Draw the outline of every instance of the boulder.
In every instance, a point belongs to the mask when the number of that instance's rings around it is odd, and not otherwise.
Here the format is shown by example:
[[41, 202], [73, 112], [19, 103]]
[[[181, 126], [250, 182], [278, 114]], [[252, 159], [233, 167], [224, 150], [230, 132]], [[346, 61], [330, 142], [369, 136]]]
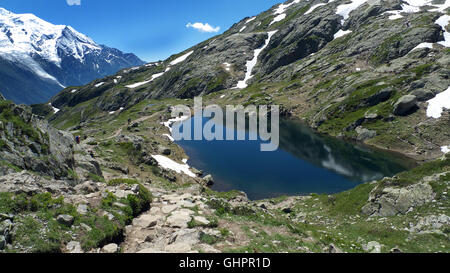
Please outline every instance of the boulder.
[[67, 244], [66, 248], [70, 254], [71, 253], [76, 254], [83, 253], [80, 242], [72, 241]]
[[89, 181], [86, 182], [79, 185], [75, 186], [75, 190], [84, 194], [88, 194], [96, 192], [99, 190], [97, 184], [93, 182]]
[[417, 97], [413, 95], [408, 95], [401, 97], [394, 106], [394, 114], [398, 116], [405, 116], [410, 114], [414, 112], [418, 108], [417, 103]]
[[77, 212], [82, 215], [86, 215], [87, 214], [89, 209], [87, 205], [83, 204], [79, 204], [77, 208]]
[[377, 132], [372, 130], [367, 129], [360, 126], [356, 128], [357, 135], [357, 139], [360, 141], [364, 141], [368, 139], [374, 138], [377, 134]]
[[111, 244], [106, 245], [102, 248], [102, 252], [110, 254], [117, 253], [119, 249], [118, 245], [113, 243]]
[[6, 239], [6, 237], [2, 235], [1, 235], [0, 236], [0, 250], [6, 249], [5, 248], [7, 244]]
[[392, 216], [400, 214], [406, 214], [409, 210], [432, 201], [434, 199], [435, 195], [431, 186], [427, 183], [418, 183], [404, 188], [388, 187], [380, 190], [377, 186], [371, 193], [369, 197], [369, 203], [362, 208], [362, 212], [367, 215], [380, 216], [384, 217], [388, 216]]
[[74, 221], [74, 217], [70, 215], [59, 215], [57, 218], [58, 223], [63, 224], [61, 225], [69, 226], [69, 227], [73, 225]]
[[77, 153], [75, 155], [75, 159], [77, 170], [80, 170], [79, 173], [85, 172], [97, 175], [102, 177], [103, 176], [99, 163], [94, 159], [90, 156], [84, 155]]
[[375, 241], [372, 241], [367, 244], [368, 245], [363, 245], [363, 249], [367, 252], [374, 253], [381, 253], [382, 246], [381, 245], [381, 244]]
[[168, 217], [166, 222], [168, 226], [176, 228], [182, 228], [184, 229], [188, 227], [188, 222], [192, 221], [191, 220], [191, 216], [194, 212], [191, 210], [186, 209], [183, 209], [172, 212], [172, 215]]
[[214, 177], [213, 179], [212, 175], [206, 175], [203, 179], [204, 184], [207, 186], [212, 186], [214, 183]]
[[11, 231], [13, 227], [13, 224], [11, 220], [8, 219], [0, 223], [0, 235], [8, 236]]
[[365, 103], [365, 106], [374, 106], [379, 104], [382, 102], [386, 101], [391, 98], [391, 96], [395, 93], [395, 89], [391, 88], [386, 88], [384, 89], [383, 89], [377, 93], [366, 99]]
[[197, 223], [201, 225], [205, 225], [205, 226], [210, 224], [210, 221], [205, 218], [206, 217], [200, 216], [194, 216], [194, 221]]
[[158, 146], [158, 153], [164, 155], [170, 155], [172, 151], [170, 151], [172, 150], [166, 147], [161, 145], [162, 146]]
[[332, 253], [334, 254], [339, 253], [343, 253], [343, 251], [339, 248], [333, 244], [330, 244], [328, 248], [328, 253]]
[[411, 95], [416, 96], [418, 101], [420, 102], [427, 101], [435, 97], [435, 94], [432, 92], [428, 90], [424, 89], [417, 89], [411, 93]]

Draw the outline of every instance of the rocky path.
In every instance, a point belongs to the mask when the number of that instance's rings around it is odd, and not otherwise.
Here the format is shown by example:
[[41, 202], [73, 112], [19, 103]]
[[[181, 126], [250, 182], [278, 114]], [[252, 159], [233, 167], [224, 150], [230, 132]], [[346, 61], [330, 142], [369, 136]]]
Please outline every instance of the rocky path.
[[[136, 123], [140, 123], [145, 121], [158, 115], [160, 113], [155, 113], [149, 116], [144, 116], [137, 119], [131, 122], [131, 124]], [[123, 125], [110, 136], [111, 137], [106, 138], [106, 140], [112, 139], [120, 135], [125, 127], [129, 125]]]
[[[206, 199], [187, 190], [174, 192], [169, 192], [156, 188], [149, 188], [154, 197], [151, 209], [134, 220], [131, 225], [126, 227], [125, 240], [121, 245], [123, 253], [168, 253], [205, 252], [214, 253], [220, 251], [207, 244], [201, 242], [201, 235], [206, 234], [212, 236], [220, 236], [220, 231], [209, 227], [211, 223], [209, 219], [211, 211], [205, 203]], [[191, 225], [195, 221], [195, 228]]]

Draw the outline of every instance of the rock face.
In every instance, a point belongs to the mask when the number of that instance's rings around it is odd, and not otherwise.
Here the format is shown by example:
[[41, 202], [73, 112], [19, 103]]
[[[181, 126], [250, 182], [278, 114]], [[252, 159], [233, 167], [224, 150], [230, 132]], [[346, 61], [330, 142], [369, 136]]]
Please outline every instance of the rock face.
[[362, 212], [367, 215], [380, 216], [392, 216], [400, 214], [406, 214], [409, 210], [432, 201], [434, 199], [435, 195], [432, 188], [429, 183], [423, 182], [424, 183], [419, 183], [403, 188], [386, 187], [380, 191], [378, 188], [374, 189], [369, 196], [369, 203], [362, 208]]
[[33, 115], [30, 108], [22, 105], [18, 106], [8, 102], [2, 102], [0, 109], [0, 158], [21, 169], [30, 170], [57, 178], [67, 177], [69, 175], [68, 170], [73, 168], [74, 163], [73, 152], [73, 139], [68, 133], [54, 129], [45, 121], [40, 119]]
[[18, 173], [11, 173], [7, 175], [0, 177], [0, 192], [9, 192], [17, 194], [24, 193], [28, 195], [33, 195], [39, 193], [43, 193], [48, 192], [52, 193], [69, 192], [70, 188], [68, 182], [64, 181], [57, 180], [47, 179], [38, 175], [32, 174], [26, 171], [23, 171]]
[[413, 95], [408, 95], [401, 97], [395, 105], [394, 108], [394, 114], [398, 116], [404, 116], [409, 114], [415, 110], [417, 109], [417, 97]]

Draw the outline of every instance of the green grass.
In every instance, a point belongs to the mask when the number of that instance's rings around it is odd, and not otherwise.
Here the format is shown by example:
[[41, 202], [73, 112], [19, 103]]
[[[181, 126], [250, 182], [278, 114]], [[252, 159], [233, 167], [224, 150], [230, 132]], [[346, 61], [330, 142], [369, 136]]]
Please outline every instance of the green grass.
[[[16, 234], [13, 239], [13, 244], [14, 248], [23, 251], [23, 247], [28, 249], [26, 251], [37, 253], [49, 253], [60, 252], [63, 245], [72, 240], [76, 240], [80, 242], [84, 250], [88, 250], [96, 247], [100, 247], [107, 243], [118, 240], [123, 236], [123, 230], [126, 224], [130, 223], [132, 219], [143, 211], [148, 209], [152, 198], [150, 193], [145, 187], [141, 187], [137, 195], [130, 195], [126, 198], [117, 199], [114, 195], [110, 194], [102, 200], [100, 208], [113, 214], [115, 218], [111, 221], [105, 216], [101, 216], [97, 215], [98, 208], [91, 208], [87, 215], [80, 215], [77, 211], [75, 206], [65, 203], [62, 197], [54, 199], [50, 193], [46, 193], [29, 196], [22, 194], [16, 195], [12, 193], [0, 193], [0, 213], [11, 213], [15, 215], [15, 221], [17, 228]], [[72, 228], [60, 224], [56, 221], [57, 215], [67, 214], [74, 217], [74, 223]], [[83, 223], [90, 227], [90, 231], [85, 230], [79, 226]], [[124, 206], [116, 207], [115, 202], [124, 204]]]

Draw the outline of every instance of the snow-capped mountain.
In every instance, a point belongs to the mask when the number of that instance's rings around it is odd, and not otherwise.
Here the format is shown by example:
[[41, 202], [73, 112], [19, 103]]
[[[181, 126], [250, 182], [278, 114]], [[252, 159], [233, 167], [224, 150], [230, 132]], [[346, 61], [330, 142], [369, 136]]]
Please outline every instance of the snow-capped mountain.
[[4, 94], [7, 99], [11, 99], [18, 103], [35, 103], [45, 101], [57, 92], [67, 86], [82, 85], [94, 80], [116, 72], [124, 68], [144, 64], [141, 60], [133, 54], [126, 54], [116, 49], [97, 44], [93, 40], [69, 26], [61, 25], [54, 25], [39, 18], [32, 14], [15, 14], [0, 7], [0, 92]]

